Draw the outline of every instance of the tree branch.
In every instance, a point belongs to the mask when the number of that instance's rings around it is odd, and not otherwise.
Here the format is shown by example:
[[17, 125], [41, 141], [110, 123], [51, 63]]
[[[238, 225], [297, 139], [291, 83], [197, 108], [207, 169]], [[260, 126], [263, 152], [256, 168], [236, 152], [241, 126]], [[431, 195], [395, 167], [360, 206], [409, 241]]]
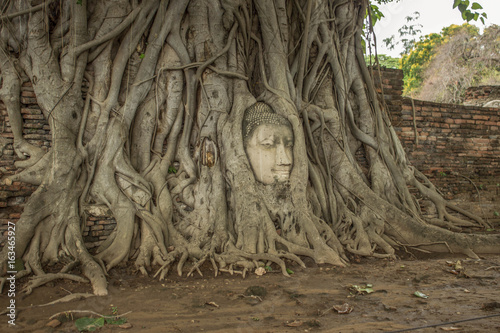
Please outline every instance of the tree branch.
[[9, 20], [13, 18], [27, 14], [29, 14], [43, 9], [56, 0], [49, 0], [39, 5], [32, 7], [28, 9], [9, 14], [1, 16], [0, 17], [1, 21], [5, 20]]
[[117, 36], [131, 24], [132, 24], [135, 19], [144, 6], [142, 3], [141, 5], [134, 9], [127, 17], [124, 21], [118, 25], [115, 29], [99, 38], [93, 40], [85, 44], [78, 46], [74, 51], [75, 57], [83, 52], [101, 44]]

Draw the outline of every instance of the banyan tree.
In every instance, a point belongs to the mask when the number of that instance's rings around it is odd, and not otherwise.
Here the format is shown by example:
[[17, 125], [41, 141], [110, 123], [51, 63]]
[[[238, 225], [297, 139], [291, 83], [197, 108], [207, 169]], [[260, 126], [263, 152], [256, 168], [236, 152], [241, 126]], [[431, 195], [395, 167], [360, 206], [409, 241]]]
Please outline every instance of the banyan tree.
[[[286, 264], [292, 261], [302, 265], [306, 256], [318, 263], [346, 266], [350, 256], [395, 257], [395, 249], [404, 246], [433, 251], [462, 253], [475, 258], [478, 253], [499, 253], [500, 236], [458, 232], [488, 225], [485, 221], [446, 202], [429, 180], [410, 164], [392, 125], [382, 98], [376, 93], [371, 74], [364, 61], [362, 31], [369, 0], [117, 0], [109, 1], [87, 0], [2, 0], [1, 5], [0, 63], [1, 79], [0, 96], [7, 109], [13, 133], [18, 172], [3, 177], [3, 182], [18, 181], [39, 185], [28, 201], [16, 226], [15, 256], [25, 264], [17, 277], [31, 275], [28, 290], [57, 277], [90, 281], [95, 295], [107, 294], [106, 272], [122, 262], [131, 262], [140, 272], [164, 278], [169, 271], [192, 275], [204, 264], [217, 273], [234, 270], [244, 274], [265, 263], [287, 274]], [[38, 104], [50, 127], [52, 142], [47, 152], [23, 139], [20, 106], [20, 86], [28, 80], [32, 84]], [[86, 249], [82, 234], [88, 205], [105, 205], [117, 223], [112, 233], [94, 252]], [[436, 216], [424, 219], [418, 199], [425, 198], [435, 204]], [[0, 263], [5, 270], [8, 250], [6, 246], [0, 254]]]

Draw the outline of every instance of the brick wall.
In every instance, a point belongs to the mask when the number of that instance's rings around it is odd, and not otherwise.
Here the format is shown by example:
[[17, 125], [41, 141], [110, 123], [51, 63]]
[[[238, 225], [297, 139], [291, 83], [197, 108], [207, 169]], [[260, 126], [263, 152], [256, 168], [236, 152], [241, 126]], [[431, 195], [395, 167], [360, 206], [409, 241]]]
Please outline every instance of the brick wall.
[[464, 105], [472, 105], [481, 106], [488, 102], [495, 100], [500, 100], [500, 86], [478, 86], [476, 87], [471, 87], [466, 90], [464, 100]]
[[[475, 193], [477, 188], [498, 191], [500, 180], [500, 109], [439, 103], [409, 99], [401, 96], [403, 75], [401, 70], [387, 69], [382, 69], [382, 85], [384, 89], [384, 100], [388, 105], [393, 125], [401, 140], [409, 159], [414, 166], [428, 176], [431, 180], [444, 194], [448, 199], [460, 193]], [[500, 93], [500, 87], [483, 86], [469, 89], [470, 94], [474, 95], [477, 100], [485, 99], [492, 100], [496, 93]], [[375, 80], [380, 93], [380, 80]]]
[[475, 191], [473, 183], [480, 187], [489, 186], [496, 186], [500, 181], [500, 113], [499, 109], [436, 103], [414, 100], [413, 106], [410, 99], [405, 98], [400, 113], [393, 113], [393, 123], [411, 162], [421, 171], [433, 180], [434, 184], [443, 190], [448, 197], [460, 193]]
[[[51, 136], [49, 126], [38, 106], [31, 84], [23, 84], [21, 91], [21, 111], [24, 123], [23, 135], [26, 140], [32, 144], [36, 145], [47, 151], [51, 144]], [[19, 182], [14, 182], [10, 185], [0, 184], [0, 246], [3, 246], [8, 220], [15, 223], [19, 219], [24, 207], [25, 203], [31, 194], [36, 190], [37, 186]], [[90, 248], [98, 246], [111, 232], [115, 224], [108, 211], [97, 207], [89, 207], [84, 236], [87, 246]], [[5, 146], [0, 157], [0, 177], [8, 175], [14, 174], [17, 170], [13, 163], [20, 160], [14, 152], [12, 143], [13, 137], [6, 109], [4, 105], [0, 101], [0, 140], [5, 137], [10, 143]]]
[[[391, 113], [396, 113], [401, 110], [403, 98], [402, 96], [403, 86], [404, 85], [403, 78], [404, 76], [402, 70], [395, 69], [391, 69], [382, 67], [380, 70], [380, 75], [377, 67], [370, 71], [374, 79], [374, 84], [375, 82], [377, 92], [380, 94], [384, 93], [384, 101], [388, 108]], [[382, 85], [379, 84], [382, 80]]]

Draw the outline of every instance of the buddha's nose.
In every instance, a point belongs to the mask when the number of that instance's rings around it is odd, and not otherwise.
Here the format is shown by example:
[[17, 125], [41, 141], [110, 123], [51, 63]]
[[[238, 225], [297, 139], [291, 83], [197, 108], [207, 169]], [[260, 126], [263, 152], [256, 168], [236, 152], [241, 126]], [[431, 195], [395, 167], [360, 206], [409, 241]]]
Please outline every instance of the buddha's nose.
[[284, 144], [278, 144], [277, 146], [276, 155], [276, 159], [277, 165], [283, 165], [287, 166], [292, 164], [292, 160], [291, 159], [287, 153]]

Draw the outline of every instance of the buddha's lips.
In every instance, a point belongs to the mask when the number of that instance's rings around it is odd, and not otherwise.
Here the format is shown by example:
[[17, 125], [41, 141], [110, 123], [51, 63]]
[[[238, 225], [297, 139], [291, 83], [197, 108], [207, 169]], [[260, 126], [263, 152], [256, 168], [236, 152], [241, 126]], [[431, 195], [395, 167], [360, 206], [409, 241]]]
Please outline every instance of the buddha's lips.
[[272, 172], [276, 174], [281, 174], [286, 175], [284, 174], [288, 175], [290, 173], [290, 169], [272, 169]]

